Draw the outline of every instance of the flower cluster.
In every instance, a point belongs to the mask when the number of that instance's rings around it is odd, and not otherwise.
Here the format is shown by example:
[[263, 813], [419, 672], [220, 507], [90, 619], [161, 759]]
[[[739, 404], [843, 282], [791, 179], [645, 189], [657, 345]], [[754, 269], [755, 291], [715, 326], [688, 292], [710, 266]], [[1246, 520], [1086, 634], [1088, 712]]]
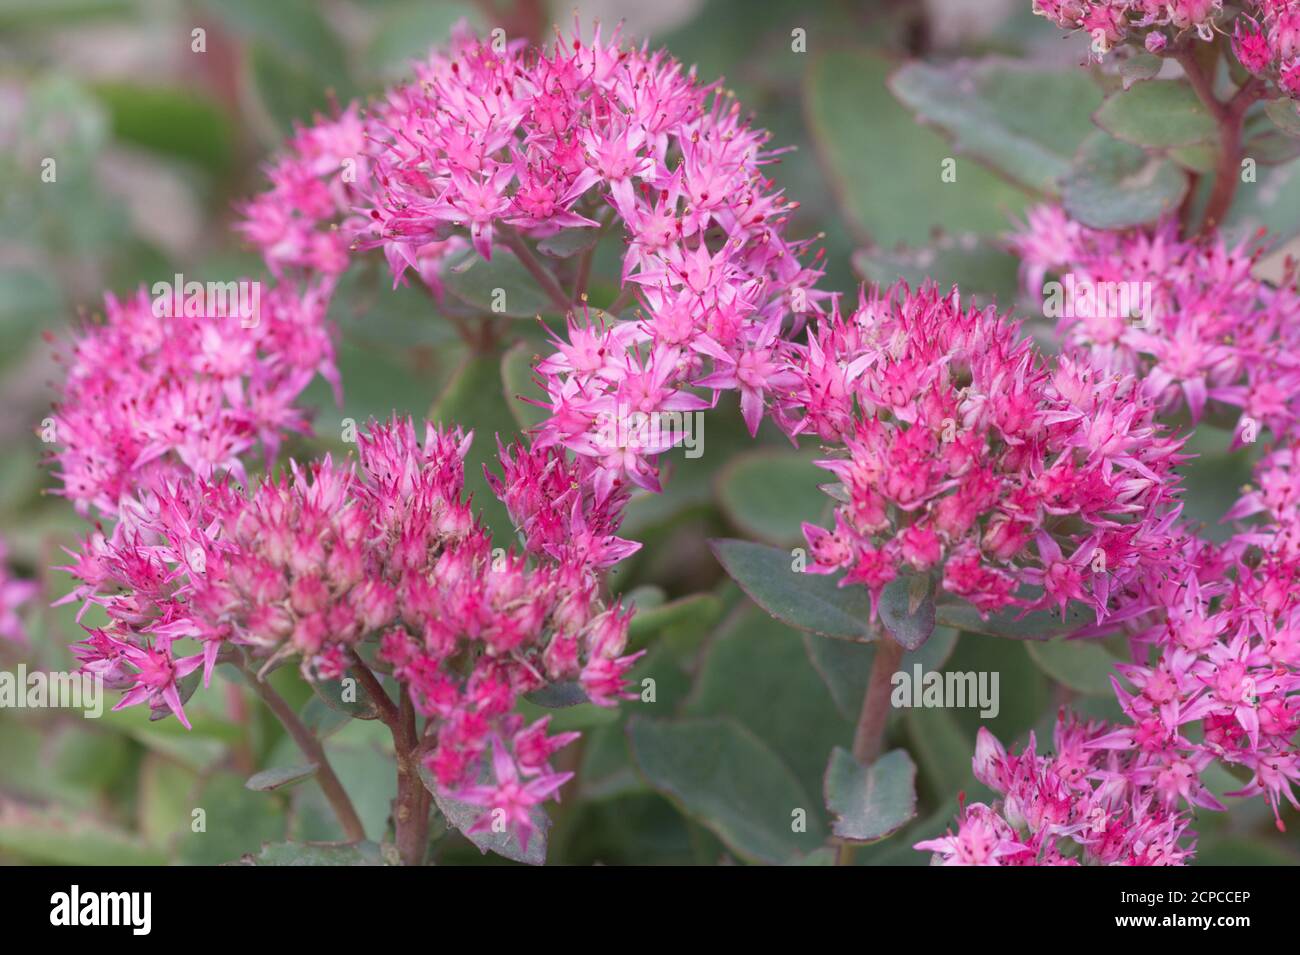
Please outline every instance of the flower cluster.
[[[1065, 30], [1084, 30], [1092, 39], [1092, 53], [1099, 58], [1116, 45], [1129, 41], [1140, 41], [1148, 51], [1157, 53], [1165, 49], [1170, 40], [1190, 31], [1206, 42], [1214, 38], [1215, 18], [1223, 12], [1223, 0], [1033, 0], [1033, 10]], [[1262, 0], [1266, 5], [1274, 0]]]
[[1157, 55], [1188, 36], [1210, 42], [1221, 32], [1231, 37], [1231, 47], [1238, 61], [1253, 75], [1272, 82], [1281, 93], [1300, 99], [1300, 2], [1296, 0], [1244, 0], [1225, 11], [1223, 0], [1033, 0], [1033, 10], [1065, 30], [1082, 30], [1091, 37], [1090, 56], [1099, 59], [1119, 44], [1131, 43]]
[[[567, 231], [581, 248], [616, 228], [624, 244], [620, 303], [639, 306], [637, 321], [588, 312], [580, 269], [572, 293], [543, 278], [555, 306], [572, 315], [553, 355], [541, 365], [550, 417], [540, 428], [536, 446], [562, 448], [583, 459], [584, 477], [607, 495], [617, 482], [657, 489], [656, 459], [675, 439], [617, 426], [631, 417], [708, 409], [722, 389], [740, 390], [745, 419], [756, 430], [779, 357], [781, 333], [818, 310], [826, 295], [813, 288], [821, 273], [799, 263], [804, 246], [783, 236], [790, 204], [761, 171], [778, 153], [766, 149], [767, 133], [751, 126], [736, 102], [716, 84], [704, 85], [668, 55], [623, 45], [617, 35], [585, 41], [578, 30], [542, 51], [520, 42], [484, 43], [461, 24], [448, 47], [413, 65], [415, 81], [391, 90], [360, 119], [354, 108], [299, 133], [287, 154], [272, 168], [273, 190], [247, 206], [244, 228], [272, 262], [312, 265], [317, 243], [346, 232], [359, 249], [381, 248], [398, 282], [410, 271], [438, 296], [446, 269], [467, 267], [466, 254], [518, 256], [534, 273], [546, 269], [530, 244]], [[356, 148], [355, 183], [338, 185], [340, 157]]]
[[298, 128], [278, 157], [265, 170], [272, 187], [239, 207], [242, 217], [236, 228], [259, 250], [273, 275], [302, 274], [320, 278], [325, 286], [347, 268], [351, 241], [338, 227], [359, 200], [357, 185], [368, 174], [367, 127], [355, 102], [333, 118], [318, 117], [312, 125]]
[[1055, 754], [1038, 755], [1033, 733], [1020, 755], [1010, 754], [986, 728], [979, 731], [973, 766], [976, 777], [1002, 797], [992, 806], [979, 802], [962, 806], [956, 832], [915, 844], [916, 849], [934, 853], [934, 862], [945, 865], [1179, 865], [1189, 858], [1193, 849], [1182, 841], [1190, 816], [1132, 770], [1126, 757], [1107, 744], [1104, 724], [1078, 721], [1061, 713], [1054, 731]]
[[19, 608], [35, 596], [38, 589], [34, 582], [13, 577], [8, 564], [8, 549], [6, 543], [0, 538], [0, 637], [21, 644], [26, 642], [26, 633], [18, 612]]
[[1255, 15], [1242, 16], [1236, 20], [1232, 43], [1234, 53], [1243, 66], [1253, 74], [1273, 82], [1278, 89], [1293, 98], [1300, 98], [1300, 2], [1296, 0], [1258, 0], [1245, 6]]
[[1258, 518], [1258, 523], [1244, 524], [1227, 543], [1217, 546], [1189, 537], [1184, 548], [1184, 572], [1166, 579], [1148, 578], [1136, 600], [1143, 612], [1125, 625], [1136, 661], [1116, 668], [1132, 690], [1114, 680], [1118, 698], [1133, 726], [1116, 731], [1111, 740], [1139, 754], [1140, 770], [1170, 797], [1176, 794], [1192, 805], [1222, 809], [1198, 781], [1198, 773], [1214, 760], [1249, 771], [1250, 783], [1232, 796], [1264, 795], [1283, 829], [1278, 810], [1282, 798], [1300, 808], [1291, 786], [1300, 779], [1300, 762], [1294, 737], [1300, 726], [1300, 595], [1296, 584], [1300, 563], [1300, 486], [1294, 445], [1266, 456], [1257, 469], [1260, 489], [1248, 491], [1224, 519]]
[[1143, 576], [1121, 617], [1134, 662], [1116, 664], [1112, 684], [1128, 723], [1105, 726], [1062, 721], [1057, 730], [1055, 758], [1036, 758], [1032, 741], [1021, 757], [1009, 757], [985, 730], [980, 733], [974, 764], [977, 777], [1006, 798], [998, 811], [976, 803], [963, 811], [957, 832], [915, 846], [938, 853], [947, 864], [1073, 864], [1057, 847], [1063, 835], [1082, 845], [1084, 860], [1105, 864], [1181, 864], [1193, 850], [1184, 839], [1188, 810], [1225, 808], [1200, 777], [1213, 762], [1248, 773], [1246, 785], [1223, 796], [1264, 796], [1282, 830], [1281, 800], [1300, 808], [1293, 786], [1300, 781], [1300, 751], [1295, 742], [1300, 720], [1300, 449], [1290, 445], [1267, 456], [1258, 467], [1259, 489], [1250, 489], [1226, 515], [1230, 521], [1256, 517], [1222, 546], [1188, 535], [1182, 540], [1179, 572]]
[[1143, 390], [1162, 415], [1186, 408], [1195, 424], [1210, 410], [1241, 409], [1233, 443], [1254, 442], [1263, 427], [1285, 436], [1300, 412], [1300, 295], [1295, 290], [1293, 272], [1275, 287], [1251, 277], [1260, 250], [1250, 251], [1245, 242], [1230, 247], [1218, 236], [1182, 241], [1172, 219], [1153, 228], [1116, 232], [1089, 229], [1073, 222], [1058, 207], [1044, 206], [1030, 210], [1026, 224], [1011, 240], [1022, 258], [1026, 294], [1039, 296], [1048, 272], [1068, 279], [1063, 290], [1085, 289], [1087, 301], [1065, 302], [1058, 329], [1068, 347], [1087, 349], [1092, 363], [1104, 373], [1138, 376]]
[[956, 290], [944, 295], [933, 283], [914, 291], [901, 283], [885, 291], [864, 289], [852, 314], [835, 310], [815, 326], [787, 370], [795, 382], [779, 396], [774, 414], [791, 437], [809, 433], [845, 452], [819, 463], [839, 480], [834, 528], [805, 524], [814, 573], [847, 572], [840, 585], [866, 585], [875, 599], [901, 572], [940, 573], [942, 587], [986, 613], [1006, 607], [1064, 607], [1070, 600], [1090, 603], [1101, 619], [1112, 597], [1164, 558], [1177, 511], [1175, 472], [1180, 444], [1153, 421], [1153, 407], [1132, 379], [1100, 374], [1081, 357], [1066, 355], [1048, 361], [994, 308], [962, 307]]
[[257, 296], [257, 310], [246, 317], [229, 308], [212, 308], [195, 294], [178, 310], [142, 290], [123, 300], [107, 296], [103, 321], [89, 324], [74, 338], [62, 394], [51, 420], [57, 447], [52, 455], [62, 494], [74, 502], [79, 512], [116, 517], [140, 487], [187, 472], [203, 479], [227, 472], [246, 482], [244, 457], [260, 446], [268, 460], [274, 457], [285, 434], [309, 431], [308, 415], [296, 402], [318, 372], [339, 389], [323, 297], [316, 288], [279, 285]]
[[[112, 622], [76, 648], [83, 665], [127, 691], [118, 707], [146, 701], [157, 712], [170, 711], [188, 726], [181, 699], [184, 678], [202, 667], [206, 681], [217, 661], [259, 659], [263, 670], [295, 658], [308, 681], [336, 680], [356, 668], [374, 667], [403, 683], [417, 712], [427, 718], [423, 758], [441, 788], [477, 799], [484, 784], [499, 790], [503, 806], [542, 800], [566, 779], [549, 773], [549, 757], [573, 735], [547, 736], [545, 720], [529, 724], [513, 712], [518, 697], [553, 683], [576, 681], [591, 701], [609, 706], [624, 693], [625, 674], [636, 656], [623, 655], [630, 612], [602, 605], [592, 567], [578, 557], [534, 562], [493, 545], [463, 497], [463, 460], [471, 438], [429, 426], [421, 444], [410, 421], [395, 420], [359, 436], [360, 471], [324, 460], [243, 493], [229, 482], [159, 481], [139, 498], [132, 533], [113, 543], [95, 538], [70, 569]], [[182, 640], [197, 640], [200, 649], [182, 656]]]

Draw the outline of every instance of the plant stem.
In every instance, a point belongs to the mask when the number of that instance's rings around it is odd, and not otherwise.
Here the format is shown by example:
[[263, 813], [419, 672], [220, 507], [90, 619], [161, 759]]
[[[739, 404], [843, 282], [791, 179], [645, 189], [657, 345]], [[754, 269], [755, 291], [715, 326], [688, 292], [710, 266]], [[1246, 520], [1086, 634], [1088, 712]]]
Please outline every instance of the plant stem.
[[394, 735], [398, 764], [398, 792], [394, 815], [398, 855], [404, 865], [422, 865], [427, 851], [431, 796], [419, 774], [418, 737], [414, 708], [408, 691], [401, 692], [399, 721]]
[[356, 671], [359, 681], [366, 692], [375, 704], [380, 720], [394, 732], [399, 716], [398, 710], [378, 679], [357, 652], [354, 650], [350, 653], [353, 663], [352, 669]]
[[[882, 632], [875, 643], [875, 654], [853, 739], [852, 754], [859, 763], [867, 765], [875, 761], [883, 747], [884, 735], [890, 710], [891, 682], [903, 655], [903, 647]], [[856, 846], [846, 842], [839, 845], [835, 865], [851, 865]]]
[[349, 797], [330, 764], [319, 739], [304, 725], [290, 706], [269, 684], [261, 680], [241, 661], [232, 661], [261, 699], [265, 702], [305, 756], [317, 767], [315, 777], [349, 841], [356, 842], [364, 840], [366, 836], [364, 828]]
[[1191, 52], [1182, 52], [1175, 55], [1197, 96], [1215, 120], [1218, 128], [1218, 152], [1213, 190], [1206, 206], [1199, 230], [1201, 234], [1208, 234], [1221, 223], [1229, 211], [1240, 180], [1240, 165], [1242, 158], [1242, 132], [1245, 113], [1261, 94], [1262, 86], [1258, 78], [1253, 77], [1241, 86], [1229, 101], [1221, 101], [1215, 96], [1211, 77]]
[[405, 865], [422, 865], [427, 848], [431, 797], [419, 774], [420, 748], [414, 707], [406, 687], [399, 684], [399, 701], [395, 705], [380, 681], [357, 652], [352, 651], [353, 667], [363, 687], [376, 704], [380, 719], [389, 729], [392, 735], [397, 762], [397, 797], [393, 811], [396, 845], [399, 857]]
[[876, 651], [855, 733], [852, 752], [856, 760], [864, 764], [872, 763], [879, 755], [883, 744], [884, 732], [890, 710], [890, 693], [892, 677], [897, 670], [904, 651], [903, 647], [885, 634], [876, 643]]
[[539, 262], [520, 235], [511, 227], [502, 227], [499, 231], [504, 242], [518, 258], [525, 268], [537, 282], [541, 290], [547, 295], [562, 314], [568, 314], [572, 304], [552, 273]]

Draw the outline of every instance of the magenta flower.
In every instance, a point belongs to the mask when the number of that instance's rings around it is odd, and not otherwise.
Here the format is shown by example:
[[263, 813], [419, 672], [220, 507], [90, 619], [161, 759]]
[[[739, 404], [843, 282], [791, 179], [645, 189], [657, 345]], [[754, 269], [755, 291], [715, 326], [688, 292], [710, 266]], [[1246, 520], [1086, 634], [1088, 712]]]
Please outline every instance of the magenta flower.
[[[489, 741], [496, 739], [494, 795], [528, 839], [521, 817], [568, 778], [542, 772], [552, 752], [573, 736], [546, 737], [544, 722], [527, 725], [513, 712], [517, 698], [552, 683], [573, 682], [585, 689], [592, 702], [610, 707], [626, 694], [627, 671], [639, 655], [624, 655], [630, 612], [603, 605], [596, 574], [635, 547], [614, 537], [622, 498], [594, 499], [571, 474], [576, 465], [548, 453], [502, 455], [506, 477], [496, 484], [521, 528], [530, 556], [496, 551], [463, 497], [463, 462], [471, 437], [427, 426], [421, 442], [411, 422], [397, 420], [359, 435], [359, 470], [335, 465], [329, 457], [243, 492], [224, 479], [158, 480], [131, 505], [131, 529], [108, 542], [99, 537], [69, 569], [112, 622], [75, 649], [83, 667], [128, 690], [118, 708], [144, 702], [171, 710], [186, 725], [178, 682], [202, 666], [206, 685], [216, 661], [252, 658], [268, 666], [293, 658], [308, 681], [338, 679], [359, 664], [362, 644], [376, 643], [375, 665], [405, 686], [415, 711], [426, 719], [424, 760], [444, 791], [460, 790], [479, 778]], [[203, 652], [180, 658], [172, 641], [195, 638]], [[519, 783], [512, 760], [541, 778]]]
[[104, 323], [89, 325], [75, 338], [64, 389], [53, 418], [57, 447], [53, 456], [62, 493], [84, 514], [92, 509], [107, 517], [117, 517], [141, 488], [188, 473], [206, 480], [226, 473], [246, 482], [245, 460], [259, 446], [266, 460], [273, 459], [285, 435], [309, 432], [307, 413], [295, 403], [316, 373], [339, 387], [323, 299], [317, 290], [280, 285], [259, 296], [259, 312], [251, 318], [232, 313], [161, 315], [143, 289], [125, 301], [108, 296]]
[[[1071, 347], [1086, 348], [1099, 372], [1138, 375], [1144, 392], [1164, 416], [1185, 406], [1195, 423], [1211, 408], [1238, 408], [1242, 417], [1234, 435], [1234, 445], [1254, 440], [1265, 427], [1277, 435], [1286, 435], [1297, 415], [1295, 396], [1300, 388], [1300, 368], [1294, 360], [1300, 297], [1288, 281], [1275, 288], [1251, 276], [1256, 256], [1243, 244], [1230, 248], [1217, 238], [1183, 241], [1177, 237], [1177, 225], [1169, 219], [1150, 232], [1139, 230], [1120, 233], [1086, 229], [1066, 221], [1058, 210], [1031, 210], [1027, 225], [1013, 240], [1023, 258], [1027, 294], [1038, 297], [1046, 274], [1067, 276], [1058, 329]], [[1126, 301], [1134, 312], [1120, 314]]]
[[815, 574], [847, 570], [841, 585], [864, 584], [875, 599], [902, 570], [926, 573], [941, 566], [940, 587], [986, 613], [1006, 607], [1055, 607], [1064, 613], [1069, 602], [1092, 605], [1099, 620], [1112, 610], [1112, 596], [1167, 555], [1171, 523], [1179, 509], [1174, 496], [1180, 442], [1163, 433], [1134, 380], [1096, 374], [1083, 356], [1065, 355], [1050, 362], [993, 310], [962, 309], [956, 293], [942, 296], [932, 284], [914, 292], [901, 284], [886, 291], [864, 289], [851, 316], [837, 309], [810, 328], [808, 345], [795, 348], [776, 402], [775, 419], [793, 438], [809, 432], [843, 452], [818, 463], [839, 481], [834, 532], [805, 525]]
[[536, 828], [532, 814], [535, 807], [549, 799], [572, 777], [573, 773], [539, 773], [531, 779], [524, 779], [498, 737], [492, 740], [491, 783], [469, 786], [454, 793], [452, 798], [487, 809], [469, 829], [470, 833], [492, 831], [497, 827], [509, 826], [516, 833], [522, 848], [526, 851], [530, 839]]

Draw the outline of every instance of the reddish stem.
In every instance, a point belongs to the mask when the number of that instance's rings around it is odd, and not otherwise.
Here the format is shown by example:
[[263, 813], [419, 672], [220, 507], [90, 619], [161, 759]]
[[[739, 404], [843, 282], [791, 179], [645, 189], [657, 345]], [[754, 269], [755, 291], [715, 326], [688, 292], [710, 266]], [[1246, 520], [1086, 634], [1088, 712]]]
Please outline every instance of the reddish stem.
[[1228, 214], [1240, 180], [1240, 167], [1243, 149], [1242, 136], [1245, 113], [1262, 93], [1262, 84], [1255, 76], [1243, 84], [1229, 100], [1221, 101], [1215, 96], [1211, 78], [1192, 53], [1183, 52], [1175, 55], [1197, 96], [1213, 117], [1218, 128], [1218, 154], [1213, 188], [1198, 231], [1203, 235], [1208, 234], [1220, 224]]
[[[892, 677], [897, 670], [904, 652], [902, 647], [885, 633], [878, 631], [874, 658], [855, 731], [852, 749], [853, 756], [860, 764], [868, 765], [877, 759], [883, 746], [884, 736], [889, 714]], [[836, 858], [836, 865], [851, 865], [855, 849], [853, 843], [840, 843]]]
[[319, 739], [304, 725], [290, 706], [273, 688], [240, 662], [232, 661], [259, 696], [268, 706], [305, 756], [316, 766], [315, 778], [350, 842], [359, 842], [366, 838], [364, 828], [346, 791], [330, 765]]

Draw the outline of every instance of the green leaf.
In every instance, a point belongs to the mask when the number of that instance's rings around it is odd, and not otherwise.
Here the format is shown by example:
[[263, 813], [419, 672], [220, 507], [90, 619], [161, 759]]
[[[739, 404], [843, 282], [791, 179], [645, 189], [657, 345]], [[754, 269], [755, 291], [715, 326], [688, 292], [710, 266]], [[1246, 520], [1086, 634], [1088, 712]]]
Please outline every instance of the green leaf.
[[141, 834], [153, 845], [171, 851], [184, 830], [188, 832], [193, 821], [192, 811], [200, 781], [199, 772], [157, 753], [147, 752], [141, 756], [138, 775], [136, 817]]
[[[1096, 619], [1081, 605], [1073, 602], [1067, 605], [1064, 619], [1058, 611], [1036, 610], [1022, 615], [1023, 611], [1013, 608], [992, 613], [984, 620], [974, 606], [964, 601], [939, 603], [936, 607], [936, 617], [939, 623], [964, 631], [1017, 640], [1046, 640], [1072, 632]], [[1036, 596], [1031, 588], [1027, 588], [1029, 598]]]
[[537, 250], [547, 256], [555, 258], [569, 258], [595, 246], [600, 236], [599, 229], [592, 227], [566, 229], [551, 236], [540, 238], [537, 243]]
[[1123, 89], [1127, 90], [1137, 83], [1153, 79], [1160, 73], [1164, 61], [1158, 56], [1148, 53], [1136, 53], [1122, 61], [1119, 68]]
[[446, 0], [436, 3], [416, 2], [398, 4], [384, 13], [364, 58], [368, 69], [383, 79], [398, 80], [410, 75], [412, 60], [425, 58], [432, 46], [446, 46], [452, 27], [463, 17], [474, 27], [482, 27], [482, 17], [476, 4]]
[[1216, 146], [1209, 144], [1202, 143], [1184, 147], [1177, 147], [1167, 151], [1167, 155], [1185, 169], [1204, 175], [1213, 173], [1217, 165], [1218, 157], [1218, 151]]
[[[875, 644], [862, 644], [805, 633], [803, 639], [805, 650], [814, 668], [822, 678], [840, 712], [846, 719], [856, 721], [865, 694], [876, 649]], [[921, 663], [925, 671], [940, 669], [952, 653], [957, 643], [958, 632], [948, 627], [939, 626], [919, 650], [903, 654], [899, 669], [909, 672], [915, 663]]]
[[16, 31], [20, 29], [46, 30], [63, 22], [70, 22], [80, 27], [95, 19], [116, 17], [136, 12], [136, 4], [130, 0], [7, 0], [0, 4], [0, 29]]
[[884, 248], [900, 242], [916, 245], [927, 242], [936, 226], [954, 233], [998, 234], [1005, 231], [1008, 217], [1020, 213], [1029, 201], [1028, 195], [975, 162], [957, 164], [957, 182], [943, 182], [944, 163], [957, 151], [942, 136], [918, 124], [885, 86], [892, 64], [884, 58], [863, 50], [836, 50], [820, 55], [805, 73], [804, 102], [807, 123], [830, 186], [844, 208], [858, 240], [873, 240]]
[[865, 587], [853, 586], [841, 588], [832, 577], [792, 570], [792, 558], [788, 551], [751, 542], [727, 539], [714, 539], [709, 542], [714, 554], [727, 572], [757, 604], [777, 619], [799, 629], [835, 638], [867, 642], [875, 639], [875, 633], [868, 623], [870, 616], [870, 599]]
[[[696, 665], [694, 686], [677, 715], [693, 717], [731, 718], [756, 735], [787, 766], [806, 793], [820, 793], [827, 755], [834, 746], [850, 744], [862, 697], [858, 698], [851, 716], [842, 715], [803, 648], [801, 634], [770, 617], [751, 604], [741, 603], [706, 645]], [[813, 638], [855, 650], [870, 646], [809, 635]], [[656, 715], [668, 708], [658, 704], [650, 710]], [[814, 824], [823, 825], [819, 810]], [[639, 711], [646, 707], [630, 704]]]
[[192, 810], [202, 810], [203, 829], [195, 830], [190, 819], [184, 819], [175, 838], [180, 862], [198, 865], [216, 865], [238, 858], [246, 852], [254, 851], [263, 843], [285, 839], [287, 825], [285, 797], [252, 792], [245, 789], [241, 778], [234, 773], [222, 771], [206, 779], [192, 803]]
[[464, 462], [465, 492], [472, 495], [474, 509], [479, 512], [497, 541], [515, 541], [515, 530], [504, 505], [495, 497], [482, 471], [486, 464], [499, 473], [497, 439], [508, 445], [518, 432], [518, 426], [505, 398], [501, 380], [500, 357], [493, 355], [472, 355], [462, 365], [429, 412], [428, 419], [445, 427], [458, 426], [474, 432], [474, 440]]
[[974, 782], [972, 763], [974, 739], [965, 732], [950, 710], [944, 709], [911, 708], [903, 711], [902, 724], [910, 750], [919, 765], [924, 790], [929, 796], [939, 799], [950, 797], [962, 790], [969, 790]]
[[1261, 228], [1267, 229], [1273, 242], [1282, 243], [1300, 233], [1300, 219], [1293, 211], [1300, 206], [1300, 160], [1294, 160], [1278, 166], [1259, 170], [1257, 181], [1253, 183], [1239, 183], [1237, 196], [1229, 213], [1226, 228], [1235, 236], [1245, 236]]
[[354, 677], [350, 676], [340, 680], [320, 680], [311, 682], [311, 687], [317, 698], [329, 707], [354, 719], [373, 720], [378, 718], [378, 711], [366, 688]]
[[1295, 100], [1285, 97], [1268, 101], [1265, 105], [1264, 110], [1267, 116], [1275, 123], [1277, 127], [1289, 136], [1300, 137], [1300, 111]]
[[981, 305], [996, 302], [1005, 306], [1015, 302], [1019, 290], [1017, 257], [999, 247], [988, 239], [972, 234], [956, 237], [944, 234], [928, 245], [917, 248], [902, 248], [888, 251], [861, 249], [852, 255], [852, 267], [864, 280], [885, 286], [903, 278], [914, 288], [927, 279], [933, 279], [946, 289], [955, 284], [959, 286], [964, 297], [970, 295]]
[[792, 450], [763, 448], [736, 456], [721, 469], [716, 478], [718, 501], [729, 520], [744, 534], [771, 544], [793, 546], [803, 542], [802, 522], [817, 522], [827, 511], [830, 500], [819, 485], [828, 479], [827, 473], [812, 462], [823, 453], [815, 451], [796, 452]]
[[849, 751], [837, 746], [831, 754], [824, 779], [824, 795], [827, 809], [834, 814], [833, 831], [840, 839], [853, 842], [874, 842], [890, 835], [916, 816], [915, 766], [905, 750], [896, 750], [886, 753], [867, 767], [859, 763]]
[[628, 639], [629, 649], [638, 649], [646, 644], [657, 634], [671, 628], [686, 628], [706, 630], [721, 616], [723, 609], [722, 601], [712, 593], [695, 594], [642, 610], [638, 609], [629, 624]]
[[897, 97], [924, 121], [939, 127], [952, 136], [954, 148], [1031, 189], [1050, 195], [1055, 192], [1058, 179], [1068, 171], [1074, 151], [1092, 130], [1091, 113], [1102, 103], [1102, 92], [1082, 70], [1049, 70], [995, 58], [975, 61], [963, 60], [941, 66], [917, 61], [904, 65], [890, 78], [889, 85]]
[[[353, 804], [368, 836], [373, 839], [380, 839], [387, 828], [397, 787], [394, 756], [390, 731], [379, 721], [349, 720], [343, 728], [325, 743], [326, 756]], [[340, 841], [346, 838], [318, 785], [305, 785], [287, 791], [294, 801], [296, 817], [304, 808], [313, 818], [294, 828], [286, 837], [306, 841]], [[302, 758], [295, 744], [286, 736], [272, 753], [270, 760], [275, 763], [288, 763]]]
[[901, 574], [884, 587], [880, 597], [878, 611], [882, 626], [898, 644], [911, 651], [917, 650], [927, 641], [935, 629], [936, 613], [934, 598], [934, 581], [929, 575], [911, 574]]
[[230, 162], [233, 137], [232, 123], [226, 113], [211, 99], [185, 90], [168, 87], [148, 87], [127, 83], [104, 83], [96, 86], [94, 92], [107, 109], [111, 119], [113, 133], [120, 140], [166, 156], [178, 158], [215, 171], [222, 171]]
[[538, 315], [556, 313], [555, 305], [538, 287], [536, 281], [515, 255], [499, 244], [492, 250], [493, 256], [490, 261], [485, 260], [475, 251], [468, 252], [444, 272], [442, 277], [446, 289], [459, 300], [488, 314], [519, 318], [533, 318]]
[[296, 123], [309, 123], [316, 114], [325, 114], [330, 104], [325, 85], [317, 73], [282, 57], [274, 48], [255, 42], [249, 49], [247, 56], [248, 83], [273, 127], [265, 131], [265, 138], [280, 137], [290, 134]]
[[302, 708], [299, 715], [304, 725], [318, 737], [323, 739], [333, 734], [349, 722], [351, 718], [347, 713], [326, 704], [318, 696], [313, 695]]
[[136, 835], [95, 820], [56, 809], [44, 810], [30, 809], [12, 801], [0, 800], [0, 850], [34, 861], [59, 865], [164, 865], [167, 861], [165, 855]]
[[242, 865], [276, 866], [378, 866], [386, 864], [382, 847], [377, 843], [368, 841], [353, 843], [321, 843], [285, 842], [264, 844], [256, 856], [248, 853], [239, 860]]
[[303, 764], [291, 766], [274, 767], [258, 772], [249, 778], [244, 784], [246, 789], [259, 792], [273, 791], [300, 781], [314, 775], [319, 767], [315, 764]]
[[525, 694], [524, 699], [541, 707], [555, 709], [566, 708], [591, 702], [578, 680], [557, 683], [551, 683], [538, 690]]
[[[729, 719], [692, 719], [664, 721], [632, 717], [627, 730], [635, 762], [651, 786], [675, 802], [684, 812], [701, 822], [742, 858], [756, 862], [779, 863], [797, 854], [814, 850], [821, 841], [808, 797], [779, 758], [749, 731]], [[801, 809], [808, 818], [808, 832], [798, 833], [792, 824]]]
[[1290, 161], [1300, 156], [1300, 132], [1292, 134], [1280, 128], [1268, 114], [1266, 105], [1257, 104], [1247, 114], [1243, 127], [1243, 139], [1242, 156], [1264, 165], [1276, 165]]
[[1107, 98], [1095, 115], [1096, 124], [1122, 141], [1138, 146], [1156, 148], [1186, 146], [1211, 140], [1217, 135], [1217, 125], [1214, 118], [1188, 83], [1179, 80], [1153, 80], [1113, 94]]
[[519, 427], [524, 430], [535, 428], [548, 418], [548, 410], [523, 399], [546, 400], [546, 394], [533, 375], [534, 363], [540, 359], [535, 345], [528, 341], [519, 341], [505, 351], [501, 359], [501, 375], [507, 404]]
[[531, 865], [543, 865], [546, 860], [548, 832], [551, 824], [548, 816], [540, 806], [534, 806], [530, 813], [534, 828], [526, 848], [521, 845], [512, 826], [502, 833], [491, 828], [477, 832], [469, 831], [482, 817], [490, 812], [489, 808], [462, 802], [440, 793], [437, 783], [425, 765], [420, 765], [420, 776], [450, 828], [458, 830], [485, 855], [490, 851], [507, 859]]
[[1111, 677], [1116, 660], [1096, 641], [1078, 639], [1025, 643], [1026, 649], [1030, 657], [1046, 675], [1072, 690], [1091, 695], [1105, 695], [1112, 692]]
[[346, 55], [342, 43], [316, 5], [310, 0], [200, 0], [201, 5], [237, 34], [267, 47], [277, 58], [313, 68], [327, 82], [337, 84], [346, 79]]
[[1295, 866], [1300, 864], [1300, 859], [1294, 851], [1267, 840], [1238, 833], [1199, 839], [1194, 864], [1198, 866]]
[[[965, 707], [946, 709], [962, 728], [972, 746], [979, 728], [986, 727], [1000, 739], [1010, 741], [1033, 727], [1051, 703], [1051, 683], [1029, 657], [1026, 642], [1000, 639], [974, 634], [965, 634], [944, 669], [946, 673], [974, 674], [976, 678], [975, 694], [967, 696]], [[990, 706], [997, 708], [997, 715], [985, 716], [979, 698], [980, 683], [988, 693]], [[968, 757], [973, 750], [967, 746]]]
[[1188, 188], [1188, 181], [1184, 172], [1171, 161], [1148, 155], [1142, 148], [1125, 143], [1099, 132], [1084, 143], [1073, 167], [1061, 184], [1064, 207], [1078, 222], [1098, 229], [1120, 229], [1148, 223], [1177, 208]]

